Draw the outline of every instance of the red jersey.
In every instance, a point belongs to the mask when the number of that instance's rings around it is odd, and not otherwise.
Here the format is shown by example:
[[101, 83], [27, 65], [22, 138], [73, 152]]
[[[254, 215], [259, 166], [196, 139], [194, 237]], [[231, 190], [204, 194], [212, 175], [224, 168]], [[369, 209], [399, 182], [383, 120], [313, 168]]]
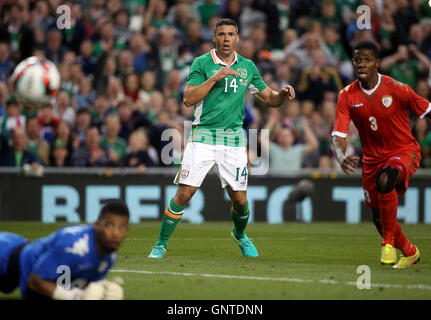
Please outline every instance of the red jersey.
[[431, 110], [431, 103], [417, 94], [407, 85], [399, 82], [388, 76], [380, 75], [377, 87], [370, 95], [361, 88], [358, 80], [341, 90], [338, 96], [334, 129], [332, 134], [343, 138], [347, 137], [350, 120], [352, 120], [358, 130], [363, 150], [363, 162], [367, 164], [379, 163], [395, 152], [405, 150], [420, 151], [420, 146], [412, 134], [410, 127], [409, 110], [413, 111], [416, 115], [422, 118]]

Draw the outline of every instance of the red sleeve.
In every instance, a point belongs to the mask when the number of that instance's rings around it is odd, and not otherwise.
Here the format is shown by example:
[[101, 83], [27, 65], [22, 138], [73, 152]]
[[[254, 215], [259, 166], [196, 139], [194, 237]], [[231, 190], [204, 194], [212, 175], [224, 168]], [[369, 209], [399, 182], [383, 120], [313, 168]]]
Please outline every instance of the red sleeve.
[[339, 94], [336, 108], [335, 121], [334, 128], [331, 135], [339, 136], [343, 138], [347, 137], [350, 121], [351, 121], [349, 109], [349, 105], [346, 96], [347, 94], [344, 88]]
[[431, 106], [429, 101], [419, 95], [408, 85], [405, 85], [407, 93], [405, 93], [406, 101], [406, 107], [414, 112], [418, 117], [422, 118], [431, 111]]

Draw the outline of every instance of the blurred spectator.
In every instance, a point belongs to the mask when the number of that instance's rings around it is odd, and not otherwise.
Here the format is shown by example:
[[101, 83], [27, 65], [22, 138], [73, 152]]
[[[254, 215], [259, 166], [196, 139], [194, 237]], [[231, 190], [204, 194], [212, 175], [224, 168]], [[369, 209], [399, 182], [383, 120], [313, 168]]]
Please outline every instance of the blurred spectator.
[[130, 134], [137, 129], [141, 127], [148, 128], [152, 127], [151, 123], [147, 116], [143, 114], [138, 110], [132, 110], [132, 103], [128, 100], [123, 100], [118, 104], [117, 109], [118, 114], [120, 118], [121, 125], [121, 129], [119, 135], [124, 140], [128, 141]]
[[89, 110], [85, 108], [79, 110], [78, 109], [76, 118], [75, 125], [73, 129], [73, 134], [78, 142], [74, 142], [74, 148], [77, 148], [85, 139], [85, 133], [87, 129], [91, 124], [91, 114]]
[[58, 139], [62, 140], [65, 144], [67, 149], [68, 149], [68, 156], [69, 158], [72, 154], [73, 150], [77, 148], [79, 146], [77, 142], [74, 139], [73, 131], [72, 126], [68, 123], [64, 121], [60, 121], [59, 125], [58, 125], [54, 141]]
[[254, 60], [256, 60], [256, 48], [252, 39], [248, 38], [242, 38], [240, 41], [238, 48], [238, 50], [237, 50], [240, 55], [247, 59]]
[[320, 9], [320, 14], [319, 19], [321, 23], [324, 27], [331, 27], [335, 29], [337, 31], [341, 29], [342, 27], [342, 21], [339, 20], [337, 16], [335, 1], [327, 0], [323, 0]]
[[135, 72], [142, 73], [146, 71], [147, 69], [147, 56], [149, 48], [149, 46], [145, 39], [143, 35], [136, 33], [131, 38], [130, 43], [130, 47], [131, 51], [133, 54], [133, 67]]
[[292, 76], [290, 72], [290, 68], [288, 64], [286, 63], [281, 63], [277, 66], [276, 71], [276, 76], [278, 83], [279, 86], [282, 87], [287, 86], [285, 85], [290, 85], [292, 81]]
[[31, 118], [28, 118], [26, 122], [27, 143], [27, 147], [29, 151], [38, 156], [44, 166], [48, 166], [49, 162], [50, 146], [46, 140], [41, 138], [40, 133], [40, 125], [38, 119], [35, 117]]
[[87, 11], [87, 18], [90, 22], [91, 25], [95, 25], [95, 22], [100, 18], [106, 13], [104, 8], [106, 0], [92, 0], [91, 2], [91, 6], [89, 11]]
[[428, 85], [427, 81], [423, 79], [419, 79], [416, 84], [416, 86], [415, 90], [417, 94], [428, 100], [431, 100], [430, 92], [430, 88]]
[[99, 130], [96, 126], [92, 126], [86, 129], [85, 141], [84, 145], [75, 150], [72, 155], [72, 165], [76, 167], [95, 167], [106, 166], [110, 163], [108, 150], [100, 146], [100, 135]]
[[94, 43], [93, 50], [93, 56], [97, 58], [101, 56], [102, 52], [110, 52], [115, 48], [114, 31], [114, 27], [112, 23], [113, 22], [107, 21], [100, 27], [100, 36], [99, 40]]
[[159, 90], [165, 83], [168, 75], [170, 71], [176, 67], [176, 62], [178, 58], [178, 43], [174, 40], [177, 32], [175, 28], [171, 27], [162, 27], [160, 30], [158, 35], [152, 43], [151, 46], [152, 47], [150, 56], [151, 64], [148, 65], [155, 70], [157, 82], [156, 86]]
[[[431, 66], [429, 58], [419, 51], [415, 44], [411, 44], [408, 46], [400, 45], [396, 53], [386, 57], [381, 60], [380, 67], [383, 71], [387, 71], [388, 75], [401, 82], [406, 83], [413, 88], [415, 88], [418, 75], [421, 72], [428, 72]], [[410, 53], [413, 59], [410, 59], [409, 53]]]
[[283, 40], [282, 38], [283, 43], [281, 49], [282, 47], [283, 51], [288, 48], [288, 47], [292, 42], [297, 40], [298, 38], [298, 34], [296, 30], [294, 29], [286, 29], [283, 34]]
[[188, 2], [194, 2], [189, 0], [180, 0], [174, 5], [169, 8], [168, 13], [166, 17], [170, 24], [176, 28], [182, 38], [186, 38], [187, 31], [192, 20], [198, 20], [200, 17], [197, 12], [195, 7], [190, 5]]
[[[310, 100], [303, 100], [301, 104], [301, 114], [309, 120], [311, 120], [315, 107], [314, 103]], [[315, 133], [317, 132], [313, 130]]]
[[277, 6], [276, 1], [256, 0], [252, 0], [251, 8], [261, 12], [265, 14], [266, 20], [266, 33], [268, 36], [268, 42], [272, 48], [279, 47], [280, 33], [280, 13]]
[[135, 71], [134, 68], [134, 58], [132, 52], [129, 50], [121, 50], [118, 60], [118, 68], [116, 68], [116, 74], [121, 80], [125, 80], [127, 76]]
[[209, 28], [209, 24], [211, 17], [217, 15], [218, 12], [220, 8], [220, 1], [218, 0], [204, 0], [197, 2], [196, 5], [198, 11], [203, 25]]
[[396, 27], [396, 31], [397, 37], [402, 45], [407, 42], [408, 34], [410, 27], [414, 24], [418, 22], [416, 14], [409, 4], [409, 0], [396, 0], [397, 8], [393, 15]]
[[9, 43], [12, 60], [18, 61], [31, 56], [34, 44], [34, 34], [31, 28], [26, 23], [24, 20], [25, 14], [23, 6], [17, 2], [12, 2], [9, 7], [4, 6], [4, 23], [0, 25], [0, 42], [5, 42]]
[[428, 124], [427, 119], [423, 118], [424, 119], [417, 119], [413, 132], [415, 137], [418, 141], [421, 148], [421, 152], [422, 158], [421, 163], [421, 167], [427, 168], [431, 168], [431, 131], [428, 130]]
[[25, 164], [29, 164], [34, 172], [38, 171], [39, 165], [39, 160], [36, 154], [26, 149], [26, 135], [24, 129], [20, 127], [17, 127], [12, 130], [11, 142], [10, 146], [7, 138], [2, 135], [1, 137], [0, 156], [0, 166], [17, 167], [19, 168], [24, 166]]
[[141, 15], [144, 13], [147, 0], [122, 0], [122, 2], [124, 5], [124, 6], [128, 11], [130, 16], [137, 15]]
[[145, 131], [141, 129], [138, 129], [131, 134], [129, 138], [129, 150], [126, 155], [122, 158], [121, 162], [122, 166], [135, 167], [141, 172], [145, 171], [146, 167], [152, 167], [156, 165], [156, 163], [153, 159], [155, 150], [150, 148], [148, 137]]
[[380, 17], [380, 22], [378, 31], [378, 35], [380, 40], [381, 48], [381, 55], [385, 56], [395, 51], [398, 44], [398, 41], [396, 31], [396, 26], [394, 18], [394, 14], [396, 10], [397, 6], [396, 1], [386, 0], [384, 2], [384, 9]]
[[77, 56], [76, 61], [78, 63], [82, 66], [82, 70], [85, 75], [90, 76], [95, 72], [97, 64], [97, 59], [92, 55], [93, 49], [93, 42], [88, 38], [82, 41], [80, 47], [80, 55]]
[[6, 115], [6, 111], [7, 101], [9, 97], [9, 91], [6, 82], [0, 81], [0, 119]]
[[50, 156], [50, 166], [55, 167], [67, 167], [71, 166], [70, 157], [70, 155], [67, 147], [65, 142], [64, 141], [60, 139], [56, 139], [52, 147], [52, 152]]
[[88, 108], [94, 104], [95, 96], [95, 92], [92, 87], [92, 83], [89, 77], [83, 77], [80, 79], [79, 86], [79, 90], [76, 95], [76, 107], [79, 111], [79, 109], [84, 109]]
[[336, 69], [326, 64], [324, 51], [317, 49], [312, 52], [312, 65], [303, 69], [300, 79], [299, 88], [299, 95], [302, 99], [306, 98], [312, 100], [316, 105], [320, 104], [323, 100], [326, 92], [333, 92], [337, 94], [343, 87], [340, 77]]
[[241, 1], [239, 0], [224, 0], [218, 15], [221, 17], [231, 19], [235, 21], [237, 25], [240, 25], [241, 7]]
[[163, 110], [164, 102], [165, 99], [162, 93], [158, 91], [154, 91], [150, 96], [150, 99], [148, 105], [149, 106], [148, 115], [149, 119], [154, 123], [156, 120], [158, 114]]
[[145, 28], [151, 25], [159, 29], [164, 26], [170, 25], [167, 19], [166, 18], [167, 7], [166, 0], [149, 0], [149, 4], [146, 12], [145, 13], [143, 28]]
[[332, 158], [328, 155], [321, 155], [318, 162], [318, 168], [320, 169], [327, 170], [331, 170], [335, 168], [336, 167], [334, 162]]
[[60, 91], [57, 95], [55, 100], [54, 109], [57, 115], [60, 119], [61, 120], [73, 125], [75, 120], [75, 111], [71, 105], [70, 103], [70, 99], [68, 93], [65, 91]]
[[119, 116], [116, 114], [111, 114], [106, 117], [105, 133], [102, 138], [100, 142], [101, 147], [108, 149], [109, 155], [109, 159], [112, 165], [117, 165], [120, 159], [125, 155], [127, 147], [127, 142], [118, 136], [121, 129], [121, 126]]
[[78, 63], [72, 63], [70, 67], [70, 77], [71, 87], [69, 92], [72, 92], [73, 96], [79, 89], [79, 82], [83, 75], [81, 65]]
[[335, 66], [339, 71], [342, 78], [350, 82], [354, 77], [354, 73], [351, 61], [343, 45], [340, 41], [341, 41], [341, 37], [335, 28], [331, 27], [326, 27], [324, 30], [324, 39], [333, 56], [335, 60]]
[[140, 83], [139, 98], [140, 99], [146, 104], [149, 102], [151, 93], [154, 91], [154, 87], [156, 83], [156, 77], [153, 71], [148, 71], [144, 73], [143, 73], [141, 77]]
[[294, 144], [296, 139], [293, 129], [289, 127], [280, 127], [278, 123], [278, 118], [275, 113], [271, 113], [269, 118], [264, 127], [266, 129], [274, 130], [275, 142], [264, 141], [266, 139], [261, 139], [263, 150], [269, 150], [269, 165], [270, 169], [283, 170], [299, 170], [301, 167], [305, 156], [318, 148], [318, 142], [306, 119], [302, 118], [300, 119], [304, 134], [305, 144]]
[[44, 37], [47, 34], [50, 27], [55, 24], [55, 18], [50, 14], [50, 10], [49, 6], [48, 1], [37, 1], [34, 8], [32, 13], [33, 17], [33, 23], [35, 34], [36, 42], [43, 43]]
[[115, 59], [111, 56], [107, 56], [105, 60], [104, 61], [100, 63], [101, 67], [101, 69], [96, 72], [94, 76], [93, 82], [93, 86], [96, 92], [101, 92], [105, 90], [107, 86], [108, 80], [112, 77], [116, 76], [116, 72], [117, 68]]
[[116, 13], [123, 9], [122, 1], [120, 0], [107, 0], [106, 5], [107, 12], [110, 17], [114, 17]]
[[62, 38], [63, 36], [60, 30], [56, 28], [51, 28], [53, 29], [50, 29], [47, 35], [45, 53], [46, 58], [50, 60], [55, 64], [59, 64], [63, 59], [63, 56], [66, 50], [66, 49], [62, 44]]
[[14, 128], [18, 127], [25, 128], [25, 124], [26, 120], [25, 116], [20, 114], [20, 107], [19, 103], [13, 100], [7, 101], [6, 110], [6, 115], [0, 118], [0, 134], [8, 138], [10, 137]]
[[41, 136], [50, 144], [54, 143], [55, 133], [56, 131], [60, 120], [56, 115], [52, 105], [44, 105], [41, 109], [40, 107], [39, 115], [38, 119], [41, 126]]
[[82, 8], [83, 4], [82, 3], [76, 3], [71, 6], [71, 15], [70, 28], [66, 28], [62, 30], [63, 34], [63, 41], [66, 46], [77, 54], [80, 49], [81, 44], [87, 35], [87, 26], [85, 21], [83, 12]]
[[425, 28], [423, 28], [421, 24], [417, 23], [418, 24], [414, 24], [410, 27], [409, 34], [409, 39], [412, 44], [416, 45], [420, 52], [427, 56], [429, 56], [431, 47], [431, 38], [430, 36], [426, 37]]
[[327, 46], [317, 33], [304, 33], [299, 39], [295, 40], [286, 48], [284, 48], [284, 54], [287, 56], [291, 55], [295, 55], [300, 61], [300, 67], [302, 68], [307, 67], [312, 65], [312, 53], [317, 49], [321, 49], [325, 55], [325, 59], [326, 63], [330, 66], [335, 66], [335, 60], [331, 52]]
[[107, 89], [107, 91], [108, 99], [111, 105], [115, 108], [119, 103], [121, 101], [125, 98], [124, 89], [123, 90], [123, 85], [120, 79], [116, 77], [111, 77], [108, 82]]
[[15, 64], [14, 63], [10, 57], [10, 53], [9, 44], [5, 42], [0, 42], [0, 81], [7, 81], [8, 77], [12, 74], [13, 70]]
[[[127, 10], [125, 9], [120, 9], [114, 13], [114, 37], [116, 40], [116, 48], [120, 49], [124, 49], [126, 46], [132, 35], [132, 33], [130, 29], [129, 28], [129, 15]], [[117, 2], [121, 5], [120, 1]]]
[[110, 104], [108, 98], [105, 93], [97, 93], [96, 96], [94, 104], [94, 108], [91, 112], [92, 119], [92, 123], [100, 129], [102, 128], [106, 118], [108, 114], [109, 114], [115, 111], [115, 110]]
[[124, 82], [124, 95], [128, 98], [135, 102], [138, 99], [139, 95], [139, 88], [140, 90], [139, 83], [139, 77], [137, 73], [130, 73], [125, 77]]
[[188, 23], [188, 26], [186, 34], [186, 41], [185, 45], [190, 52], [196, 57], [199, 53], [201, 45], [204, 41], [204, 39], [202, 35], [202, 27], [200, 22], [195, 20], [193, 20]]
[[181, 78], [180, 73], [177, 69], [173, 69], [169, 74], [168, 77], [167, 82], [164, 88], [164, 96], [167, 97], [173, 97], [178, 100], [178, 101], [182, 99], [183, 93]]

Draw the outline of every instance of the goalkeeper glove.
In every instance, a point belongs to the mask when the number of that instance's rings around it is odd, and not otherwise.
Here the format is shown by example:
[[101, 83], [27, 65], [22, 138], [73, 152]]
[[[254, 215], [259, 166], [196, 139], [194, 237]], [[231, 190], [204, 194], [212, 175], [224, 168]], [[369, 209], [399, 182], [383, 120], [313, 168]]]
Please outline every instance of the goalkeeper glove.
[[105, 290], [103, 300], [122, 300], [124, 296], [123, 287], [122, 289], [123, 279], [118, 277], [117, 277], [110, 280], [103, 280], [103, 285]]
[[75, 288], [67, 289], [57, 286], [53, 294], [52, 298], [55, 300], [100, 300], [104, 299], [105, 295], [105, 291], [106, 291], [104, 282], [105, 280], [95, 282], [91, 282], [83, 289]]

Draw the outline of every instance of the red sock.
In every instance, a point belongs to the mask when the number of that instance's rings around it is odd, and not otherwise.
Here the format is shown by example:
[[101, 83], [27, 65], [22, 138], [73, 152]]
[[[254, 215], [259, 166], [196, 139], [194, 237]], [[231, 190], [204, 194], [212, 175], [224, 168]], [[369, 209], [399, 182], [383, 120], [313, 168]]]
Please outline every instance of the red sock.
[[396, 223], [394, 237], [395, 247], [401, 250], [402, 254], [405, 256], [411, 256], [415, 254], [416, 252], [416, 248], [408, 239], [404, 234], [401, 229], [401, 227], [397, 221]]
[[397, 212], [398, 198], [397, 194], [394, 189], [392, 192], [384, 194], [379, 193], [378, 197], [379, 203], [380, 218], [382, 227], [383, 239], [382, 245], [390, 244], [395, 247], [395, 235], [397, 220]]

